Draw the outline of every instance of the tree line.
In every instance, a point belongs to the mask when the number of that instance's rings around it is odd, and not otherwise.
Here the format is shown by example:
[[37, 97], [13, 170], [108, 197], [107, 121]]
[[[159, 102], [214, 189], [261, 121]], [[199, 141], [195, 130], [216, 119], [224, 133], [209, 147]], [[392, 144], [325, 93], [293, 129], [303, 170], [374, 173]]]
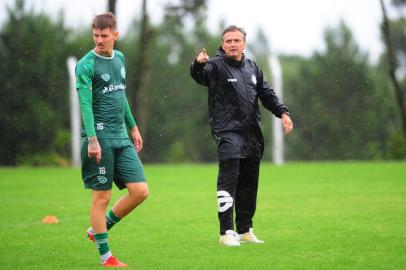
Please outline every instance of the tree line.
[[[294, 133], [286, 138], [286, 159], [291, 160], [339, 160], [404, 159], [406, 155], [406, 145], [401, 123], [397, 100], [388, 75], [387, 55], [383, 54], [377, 64], [371, 64], [368, 60], [368, 54], [361, 50], [345, 21], [336, 26], [325, 29], [324, 40], [326, 49], [309, 57], [290, 55], [280, 55], [283, 70], [284, 90], [284, 102], [290, 109], [295, 126]], [[226, 25], [220, 22], [219, 29], [213, 33], [205, 25], [205, 1], [184, 1], [177, 6], [167, 5], [165, 15], [161, 23], [153, 26], [148, 19], [148, 14], [134, 20], [129, 32], [119, 38], [118, 48], [125, 53], [127, 65], [127, 92], [145, 143], [141, 156], [145, 162], [210, 162], [216, 159], [215, 145], [209, 130], [206, 88], [194, 84], [189, 75], [189, 65], [199, 51], [204, 46], [212, 57], [220, 44], [221, 29]], [[0, 165], [68, 165], [70, 156], [69, 79], [66, 63], [67, 56], [81, 57], [93, 47], [90, 27], [82, 30], [65, 27], [63, 16], [57, 21], [52, 21], [48, 15], [27, 10], [23, 0], [18, 0], [13, 8], [8, 8], [6, 22], [0, 27], [0, 72], [3, 84], [0, 93], [0, 121], [2, 125], [0, 136]], [[260, 30], [256, 33], [247, 33], [254, 37], [254, 42], [248, 44], [247, 54], [263, 66], [266, 76], [271, 83], [271, 71], [267, 62], [269, 52], [265, 35]], [[406, 33], [406, 20], [402, 17], [391, 21], [391, 36], [399, 65], [406, 65]], [[262, 108], [263, 128], [267, 145], [264, 159], [270, 159], [271, 115]], [[399, 82], [402, 92], [406, 92], [406, 77], [404, 73]]]

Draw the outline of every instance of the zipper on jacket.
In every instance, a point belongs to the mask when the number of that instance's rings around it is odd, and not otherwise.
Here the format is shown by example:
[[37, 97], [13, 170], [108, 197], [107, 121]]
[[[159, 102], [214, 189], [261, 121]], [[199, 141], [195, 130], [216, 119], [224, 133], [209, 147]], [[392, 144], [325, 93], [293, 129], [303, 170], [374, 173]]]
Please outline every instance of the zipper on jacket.
[[248, 91], [246, 82], [244, 74], [242, 67], [240, 67], [240, 72], [241, 72], [244, 83], [245, 93], [245, 98], [246, 104], [245, 104], [248, 109], [251, 110], [250, 105], [248, 98]]

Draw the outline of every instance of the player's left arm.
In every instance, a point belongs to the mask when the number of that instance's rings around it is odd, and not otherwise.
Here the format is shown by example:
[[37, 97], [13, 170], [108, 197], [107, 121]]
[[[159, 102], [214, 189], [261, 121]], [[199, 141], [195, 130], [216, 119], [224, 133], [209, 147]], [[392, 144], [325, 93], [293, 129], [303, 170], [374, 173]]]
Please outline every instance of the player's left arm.
[[289, 134], [293, 129], [293, 123], [290, 116], [288, 109], [280, 100], [274, 91], [269, 85], [265, 78], [261, 69], [257, 66], [257, 88], [258, 96], [265, 108], [272, 112], [273, 114], [281, 119], [285, 134]]
[[283, 112], [281, 116], [282, 126], [283, 124], [284, 132], [285, 134], [289, 134], [293, 129], [293, 123], [288, 113], [287, 112]]
[[125, 98], [125, 114], [124, 112], [126, 126], [130, 131], [132, 139], [134, 143], [134, 146], [137, 152], [141, 151], [141, 150], [143, 146], [143, 141], [137, 126], [134, 118], [131, 112], [131, 111], [127, 98]]

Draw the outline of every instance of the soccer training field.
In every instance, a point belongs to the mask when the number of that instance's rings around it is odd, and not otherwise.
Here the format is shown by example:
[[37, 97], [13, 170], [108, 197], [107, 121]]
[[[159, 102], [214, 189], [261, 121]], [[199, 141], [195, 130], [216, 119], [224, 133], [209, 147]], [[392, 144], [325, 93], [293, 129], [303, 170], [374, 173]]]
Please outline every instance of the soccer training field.
[[[129, 269], [273, 269], [352, 269], [406, 269], [406, 162], [393, 163], [295, 163], [280, 167], [267, 164], [261, 166], [257, 211], [254, 221], [256, 235], [266, 243], [261, 245], [244, 244], [240, 247], [224, 247], [218, 245], [218, 231], [216, 189], [217, 166], [213, 164], [201, 165], [145, 165], [150, 188], [150, 196], [147, 201], [110, 231], [110, 245], [113, 253], [129, 265]], [[1, 212], [0, 233], [0, 269], [100, 269], [97, 251], [93, 243], [86, 238], [85, 232], [89, 225], [90, 191], [82, 189], [79, 169], [55, 168], [1, 168], [0, 173], [0, 208]], [[53, 225], [43, 225], [40, 220], [47, 215], [56, 215], [60, 222]], [[114, 188], [113, 199], [124, 193]]]

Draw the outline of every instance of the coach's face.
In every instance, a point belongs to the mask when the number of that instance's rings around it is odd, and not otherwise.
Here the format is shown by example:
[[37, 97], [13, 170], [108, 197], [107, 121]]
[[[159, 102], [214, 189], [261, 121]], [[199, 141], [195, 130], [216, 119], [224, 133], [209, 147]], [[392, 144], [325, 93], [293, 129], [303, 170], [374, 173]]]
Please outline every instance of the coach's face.
[[245, 42], [243, 34], [239, 31], [230, 31], [232, 32], [227, 32], [223, 35], [222, 40], [222, 47], [228, 57], [230, 57], [238, 61], [241, 61], [243, 52], [245, 48]]
[[95, 52], [101, 55], [106, 56], [112, 56], [112, 52], [114, 47], [114, 44], [118, 37], [118, 32], [113, 29], [109, 28], [104, 28], [106, 29], [93, 29], [93, 38], [95, 45]]

